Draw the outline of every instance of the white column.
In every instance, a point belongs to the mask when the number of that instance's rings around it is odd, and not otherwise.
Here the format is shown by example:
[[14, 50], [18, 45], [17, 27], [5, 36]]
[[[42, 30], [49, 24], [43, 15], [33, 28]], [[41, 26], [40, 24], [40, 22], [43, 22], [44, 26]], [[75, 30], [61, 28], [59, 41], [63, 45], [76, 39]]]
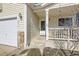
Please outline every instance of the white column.
[[48, 16], [48, 11], [50, 10], [46, 9], [45, 8], [46, 16], [46, 40], [48, 40], [49, 33], [48, 26], [49, 17]]
[[70, 39], [70, 29], [68, 27], [68, 34], [67, 45], [67, 49], [69, 49]]
[[76, 16], [75, 14], [72, 18], [72, 24], [73, 26], [71, 27], [75, 27]]
[[27, 5], [25, 3], [24, 8], [24, 48], [28, 47], [27, 46]]

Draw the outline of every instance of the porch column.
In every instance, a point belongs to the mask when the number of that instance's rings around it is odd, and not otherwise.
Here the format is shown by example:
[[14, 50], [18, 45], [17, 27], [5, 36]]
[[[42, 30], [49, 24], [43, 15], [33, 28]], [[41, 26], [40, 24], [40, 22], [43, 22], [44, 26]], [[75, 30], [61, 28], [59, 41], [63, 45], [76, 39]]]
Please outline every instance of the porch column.
[[28, 47], [27, 42], [27, 5], [25, 3], [24, 8], [24, 48], [27, 48]]
[[45, 8], [46, 16], [46, 40], [48, 40], [49, 33], [48, 26], [49, 17], [48, 16], [48, 11], [50, 10], [46, 9]]

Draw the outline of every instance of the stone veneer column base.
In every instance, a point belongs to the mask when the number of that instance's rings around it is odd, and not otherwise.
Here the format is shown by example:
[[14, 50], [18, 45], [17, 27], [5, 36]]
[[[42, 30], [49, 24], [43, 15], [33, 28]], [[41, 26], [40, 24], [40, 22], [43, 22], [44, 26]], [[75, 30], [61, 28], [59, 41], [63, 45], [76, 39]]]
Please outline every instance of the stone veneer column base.
[[20, 48], [24, 48], [24, 32], [18, 32], [18, 47]]

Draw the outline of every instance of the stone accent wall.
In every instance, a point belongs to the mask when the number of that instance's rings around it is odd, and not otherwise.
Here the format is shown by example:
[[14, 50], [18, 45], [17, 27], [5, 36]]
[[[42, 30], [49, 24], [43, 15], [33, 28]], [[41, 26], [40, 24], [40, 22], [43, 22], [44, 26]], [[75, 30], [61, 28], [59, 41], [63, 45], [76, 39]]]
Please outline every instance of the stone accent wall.
[[18, 32], [18, 47], [20, 48], [24, 48], [24, 32]]

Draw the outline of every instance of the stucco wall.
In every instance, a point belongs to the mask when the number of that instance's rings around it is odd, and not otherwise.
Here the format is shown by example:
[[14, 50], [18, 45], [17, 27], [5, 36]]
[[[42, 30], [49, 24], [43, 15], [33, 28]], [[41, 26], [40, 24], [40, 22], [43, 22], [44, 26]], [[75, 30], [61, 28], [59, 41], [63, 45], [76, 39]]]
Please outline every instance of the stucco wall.
[[27, 6], [27, 27], [28, 25], [27, 29], [27, 33], [28, 37], [27, 35], [28, 42], [26, 43], [30, 44], [31, 40], [37, 36], [39, 35], [39, 21], [37, 15], [35, 15], [35, 14], [29, 6]]

